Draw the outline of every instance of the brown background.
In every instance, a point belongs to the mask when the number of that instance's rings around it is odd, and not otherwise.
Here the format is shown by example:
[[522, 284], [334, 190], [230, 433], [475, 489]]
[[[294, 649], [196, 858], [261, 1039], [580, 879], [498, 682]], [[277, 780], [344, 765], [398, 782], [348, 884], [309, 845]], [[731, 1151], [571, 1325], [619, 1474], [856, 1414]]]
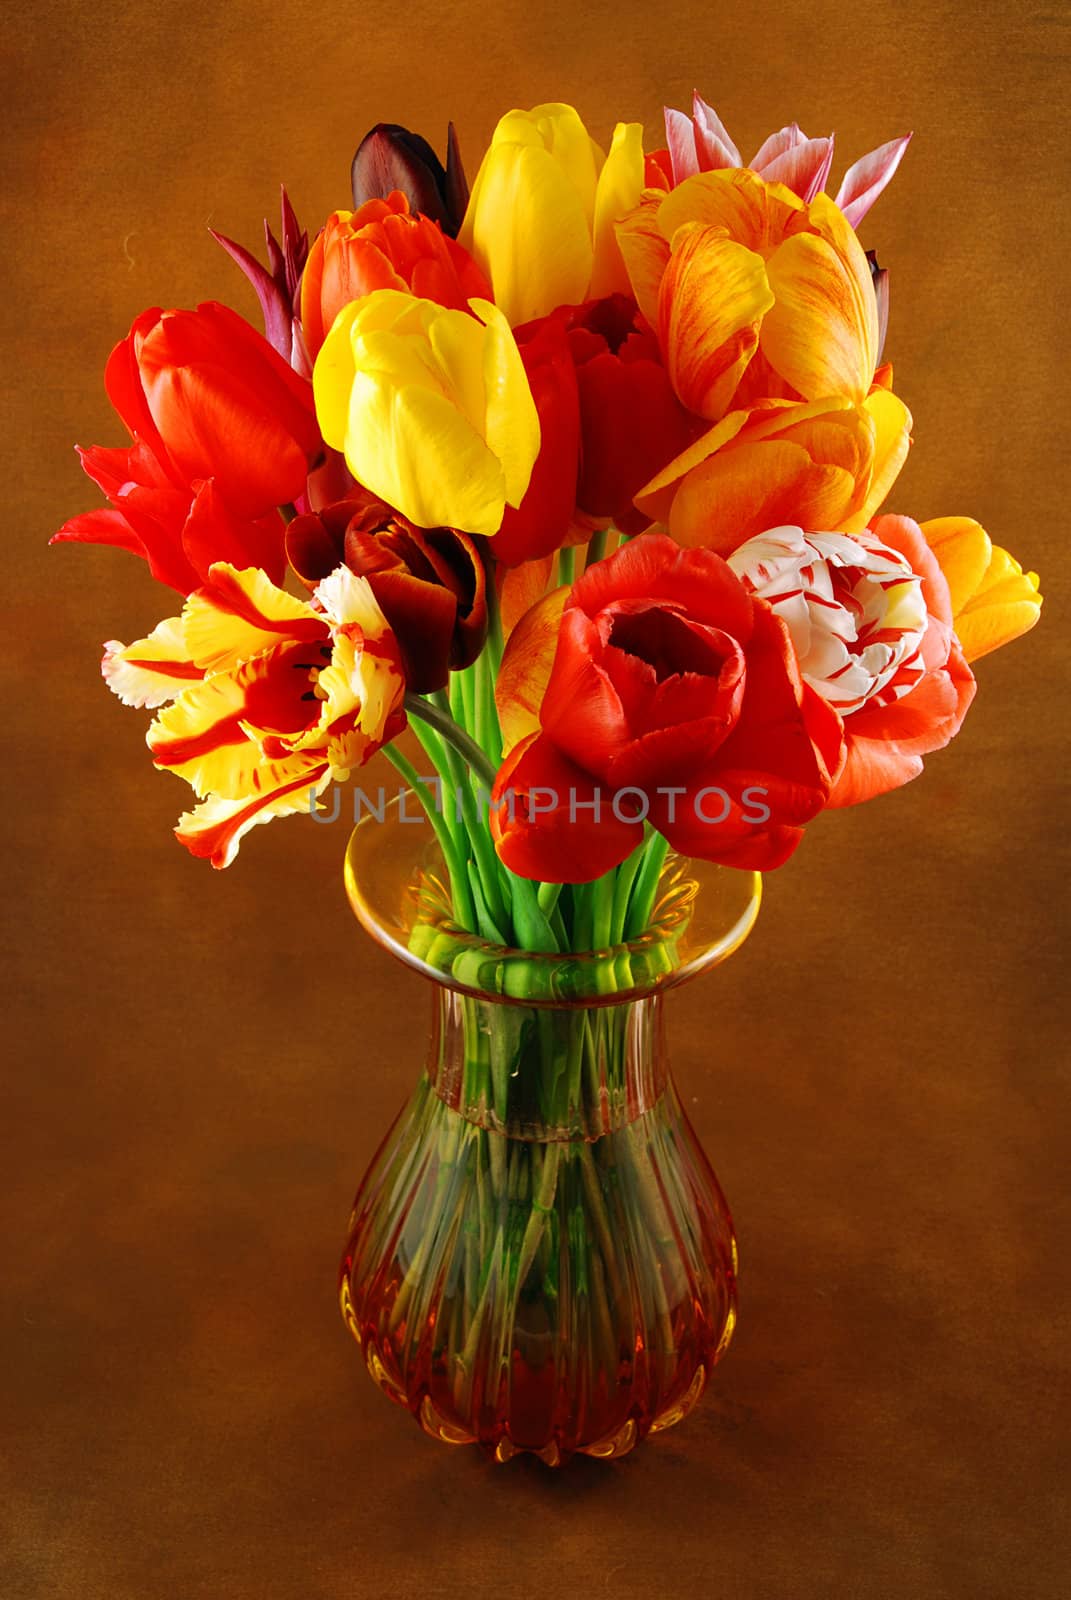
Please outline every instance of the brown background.
[[[1056, 7], [831, 0], [777, 7], [677, 1], [477, 4], [56, 3], [6, 7], [3, 438], [13, 454], [5, 477], [9, 662], [5, 981], [13, 1009], [3, 1151], [1, 1570], [3, 1600], [334, 1600], [341, 1596], [578, 1593], [993, 1600], [1067, 1593], [1067, 1127], [1061, 967], [1066, 608], [1066, 12]], [[757, 933], [731, 965], [673, 1001], [672, 1036], [683, 1092], [735, 1208], [743, 1247], [742, 1320], [735, 1346], [694, 1418], [615, 1467], [584, 1461], [557, 1477], [528, 1462], [493, 1471], [474, 1453], [437, 1447], [380, 1397], [364, 1375], [333, 1301], [336, 1256], [354, 1184], [417, 1069], [426, 1024], [421, 986], [358, 935], [340, 893], [343, 832], [289, 821], [255, 833], [223, 876], [186, 857], [168, 835], [187, 791], [148, 766], [141, 717], [109, 698], [96, 672], [100, 640], [143, 633], [169, 606], [136, 561], [113, 551], [44, 548], [64, 516], [98, 503], [69, 446], [121, 442], [99, 379], [107, 352], [141, 307], [224, 296], [254, 316], [252, 296], [205, 232], [207, 222], [253, 244], [283, 177], [309, 226], [347, 198], [349, 155], [367, 125], [397, 119], [440, 141], [452, 114], [473, 168], [498, 112], [551, 97], [575, 101], [603, 139], [618, 115], [657, 127], [662, 100], [684, 106], [696, 81], [749, 153], [782, 120], [839, 134], [839, 163], [913, 126], [907, 163], [864, 231], [894, 274], [890, 351], [916, 422], [916, 447], [892, 503], [919, 516], [968, 511], [1044, 576], [1050, 610], [1038, 633], [980, 668], [981, 692], [955, 751], [933, 758], [923, 781], [859, 813], [822, 818], [794, 862], [771, 881]]]

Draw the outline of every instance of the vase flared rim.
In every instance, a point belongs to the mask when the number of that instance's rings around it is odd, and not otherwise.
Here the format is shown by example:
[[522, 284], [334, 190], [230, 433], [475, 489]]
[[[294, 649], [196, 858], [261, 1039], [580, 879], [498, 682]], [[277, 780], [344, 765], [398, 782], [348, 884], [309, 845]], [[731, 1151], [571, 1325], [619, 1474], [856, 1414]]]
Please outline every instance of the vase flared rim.
[[417, 821], [418, 807], [401, 795], [387, 804], [381, 816], [368, 814], [353, 828], [345, 858], [345, 889], [357, 919], [374, 940], [402, 962], [435, 983], [478, 998], [538, 1007], [609, 1005], [639, 1000], [686, 981], [727, 959], [744, 942], [755, 923], [761, 899], [761, 875], [670, 854], [662, 871], [649, 927], [635, 939], [600, 950], [549, 954], [526, 951], [491, 942], [460, 927], [452, 918], [444, 861], [430, 826]]

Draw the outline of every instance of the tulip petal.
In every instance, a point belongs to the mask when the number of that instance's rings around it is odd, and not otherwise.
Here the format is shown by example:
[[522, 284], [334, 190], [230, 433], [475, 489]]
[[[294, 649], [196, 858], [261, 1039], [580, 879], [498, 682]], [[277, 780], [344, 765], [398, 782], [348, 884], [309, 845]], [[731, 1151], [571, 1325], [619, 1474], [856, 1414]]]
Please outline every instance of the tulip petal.
[[189, 659], [183, 633], [182, 618], [174, 617], [163, 620], [147, 637], [125, 646], [117, 641], [106, 642], [101, 667], [102, 675], [111, 690], [125, 705], [144, 708], [156, 708], [187, 689], [191, 682], [203, 678], [202, 670]]
[[824, 188], [832, 164], [834, 140], [831, 136], [826, 138], [802, 139], [767, 161], [766, 165], [760, 168], [757, 161], [753, 164], [767, 182], [783, 184], [808, 204]]
[[239, 571], [221, 562], [210, 569], [210, 585], [191, 594], [183, 614], [183, 634], [189, 658], [206, 671], [226, 670], [282, 642], [298, 640], [316, 647], [328, 640], [327, 624], [308, 604], [277, 587], [258, 568]]
[[673, 184], [679, 184], [700, 171], [695, 132], [693, 121], [684, 113], [667, 107], [664, 111], [666, 139]]
[[[279, 759], [266, 759], [252, 732], [267, 730], [276, 735], [297, 735], [309, 720], [310, 704], [301, 699], [310, 684], [309, 671], [295, 671], [294, 654], [302, 655], [301, 647], [243, 663], [232, 671], [217, 672], [184, 690], [172, 703], [162, 709], [149, 730], [148, 741], [156, 766], [173, 772], [188, 781], [199, 799], [213, 793], [229, 799], [247, 798], [272, 790], [308, 768], [309, 757], [281, 753]], [[322, 749], [315, 758], [323, 761]]]
[[501, 767], [492, 794], [490, 824], [498, 855], [508, 869], [522, 877], [551, 882], [586, 883], [604, 875], [625, 860], [643, 839], [643, 823], [621, 820], [612, 807], [612, 796], [599, 788], [587, 773], [572, 763], [543, 735], [535, 734], [514, 749]]
[[1024, 572], [1019, 562], [1001, 547], [992, 545], [984, 529], [971, 519], [954, 517], [932, 520], [921, 525], [924, 536], [936, 556], [949, 586], [955, 629], [967, 662], [972, 662], [1027, 632], [1039, 619], [1042, 602], [1036, 573]]
[[913, 135], [909, 134], [884, 144], [860, 159], [849, 168], [842, 181], [835, 201], [852, 227], [856, 229], [894, 175]]
[[[539, 417], [521, 356], [507, 320], [499, 308], [486, 301], [474, 299], [469, 303], [473, 313], [486, 326], [487, 336], [484, 347], [483, 374], [485, 389], [485, 436], [489, 447], [501, 464], [507, 505], [519, 506], [529, 485], [533, 468], [540, 451], [541, 435]], [[497, 531], [472, 528], [469, 532]], [[465, 527], [455, 520], [451, 525]]]
[[626, 215], [616, 226], [617, 241], [633, 294], [646, 321], [653, 327], [658, 322], [659, 288], [671, 254], [669, 240], [659, 223], [660, 208], [664, 197], [658, 192], [648, 191], [635, 209]]
[[738, 168], [743, 165], [740, 153], [713, 108], [706, 103], [698, 93], [693, 93], [693, 118], [695, 142], [701, 170], [713, 170], [731, 167]]
[[722, 447], [738, 435], [748, 422], [750, 413], [742, 409], [729, 413], [698, 438], [644, 485], [634, 496], [635, 504], [654, 521], [666, 522], [678, 487], [687, 474], [708, 459]]
[[876, 306], [868, 275], [862, 286], [832, 243], [823, 238], [805, 232], [786, 239], [765, 264], [775, 302], [762, 322], [761, 348], [773, 367], [803, 398], [811, 401], [830, 394], [846, 394], [861, 403], [867, 395], [875, 367], [877, 344]]
[[196, 857], [209, 859], [214, 867], [221, 869], [231, 864], [237, 853], [242, 839], [251, 828], [279, 816], [309, 811], [312, 803], [311, 791], [320, 794], [330, 780], [330, 774], [322, 759], [318, 764], [310, 759], [307, 769], [301, 775], [282, 785], [273, 792], [251, 799], [226, 799], [212, 795], [191, 811], [182, 815], [175, 830], [176, 837]]
[[672, 254], [660, 287], [658, 332], [672, 384], [685, 407], [714, 422], [723, 414], [759, 340], [758, 321], [775, 305], [762, 256], [725, 237], [721, 229], [690, 222], [677, 230], [672, 239]]
[[497, 574], [501, 623], [506, 641], [526, 612], [544, 596], [554, 570], [555, 558], [554, 553], [528, 561], [514, 567], [501, 569]]
[[643, 126], [639, 123], [618, 123], [615, 128], [609, 153], [598, 179], [595, 198], [593, 266], [588, 298], [597, 299], [616, 293], [628, 293], [629, 277], [616, 236], [616, 223], [639, 203], [644, 184]]
[[539, 728], [539, 713], [554, 661], [563, 610], [570, 593], [569, 586], [563, 585], [542, 598], [528, 609], [510, 633], [495, 684], [495, 699], [501, 725], [505, 754]]
[[488, 446], [448, 399], [423, 387], [395, 389], [360, 371], [353, 378], [345, 459], [358, 481], [420, 527], [455, 526], [473, 534], [493, 535], [501, 523], [507, 490], [502, 467]]
[[206, 582], [212, 563], [224, 562], [240, 570], [256, 566], [274, 583], [282, 583], [286, 573], [285, 538], [286, 525], [278, 512], [274, 511], [254, 520], [236, 517], [219, 491], [213, 479], [198, 486], [182, 531], [182, 548], [202, 582]]
[[767, 169], [771, 163], [808, 141], [797, 123], [792, 122], [769, 136], [760, 147], [747, 165], [754, 171], [763, 177], [767, 176]]
[[558, 160], [543, 145], [496, 143], [489, 149], [476, 181], [460, 239], [488, 276], [497, 303], [513, 326], [528, 322], [562, 305], [583, 301], [591, 278], [593, 261], [592, 226], [595, 181], [593, 163], [590, 209]]
[[682, 481], [673, 501], [668, 524], [671, 535], [683, 545], [705, 547], [726, 556], [749, 538], [767, 528], [791, 524], [813, 530], [839, 527], [855, 493], [855, 479], [841, 467], [813, 460], [804, 448], [784, 438], [765, 441], [739, 443], [710, 457]]
[[953, 618], [957, 617], [980, 588], [990, 565], [994, 547], [985, 529], [973, 518], [947, 517], [919, 524], [927, 542], [934, 552], [948, 585]]
[[862, 506], [840, 525], [847, 532], [860, 532], [880, 508], [902, 469], [910, 449], [913, 420], [910, 411], [891, 390], [875, 387], [864, 403], [863, 410], [874, 423], [875, 433], [870, 476]]
[[[167, 432], [171, 454], [177, 465], [190, 479], [225, 476], [229, 499], [239, 513], [255, 517], [296, 498], [304, 491], [309, 459], [277, 414], [265, 405], [260, 393], [225, 367], [189, 365], [160, 368], [153, 381], [149, 400], [160, 427]], [[272, 464], [270, 493], [267, 485], [265, 462]]]
[[731, 238], [761, 253], [775, 249], [790, 228], [807, 218], [803, 202], [782, 185], [768, 185], [756, 174], [744, 168], [702, 172], [665, 196], [655, 195], [657, 224], [666, 239], [672, 239], [678, 228], [690, 222], [723, 228]]

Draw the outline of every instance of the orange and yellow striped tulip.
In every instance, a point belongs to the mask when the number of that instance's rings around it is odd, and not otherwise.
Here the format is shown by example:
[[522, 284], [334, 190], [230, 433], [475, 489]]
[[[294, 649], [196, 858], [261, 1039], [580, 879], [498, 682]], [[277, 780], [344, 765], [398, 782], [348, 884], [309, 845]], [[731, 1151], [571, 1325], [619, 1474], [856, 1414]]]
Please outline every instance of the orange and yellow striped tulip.
[[639, 307], [657, 332], [667, 369], [682, 404], [714, 423], [731, 410], [768, 398], [816, 401], [837, 395], [861, 407], [872, 387], [879, 349], [878, 309], [869, 264], [852, 228], [834, 202], [822, 193], [807, 204], [782, 184], [766, 182], [748, 169], [700, 172], [667, 194], [651, 190], [616, 227], [622, 254]]

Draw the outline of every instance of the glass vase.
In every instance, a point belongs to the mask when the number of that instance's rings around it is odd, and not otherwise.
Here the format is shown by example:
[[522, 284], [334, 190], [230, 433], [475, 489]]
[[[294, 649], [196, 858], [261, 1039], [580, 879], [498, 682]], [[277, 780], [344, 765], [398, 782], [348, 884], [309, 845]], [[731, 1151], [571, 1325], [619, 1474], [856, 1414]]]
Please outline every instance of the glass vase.
[[736, 1319], [736, 1246], [728, 1206], [675, 1090], [664, 1045], [663, 992], [726, 958], [746, 937], [758, 912], [758, 876], [670, 858], [664, 869], [650, 926], [641, 938], [611, 950], [550, 956], [503, 949], [453, 925], [440, 859], [424, 828], [403, 825], [396, 813], [379, 824], [370, 817], [355, 829], [347, 855], [346, 884], [357, 915], [370, 934], [432, 982], [432, 1031], [425, 1069], [358, 1187], [339, 1279], [342, 1312], [375, 1382], [439, 1441], [477, 1444], [499, 1463], [528, 1450], [555, 1467], [577, 1452], [613, 1458], [689, 1414], [732, 1336]]

